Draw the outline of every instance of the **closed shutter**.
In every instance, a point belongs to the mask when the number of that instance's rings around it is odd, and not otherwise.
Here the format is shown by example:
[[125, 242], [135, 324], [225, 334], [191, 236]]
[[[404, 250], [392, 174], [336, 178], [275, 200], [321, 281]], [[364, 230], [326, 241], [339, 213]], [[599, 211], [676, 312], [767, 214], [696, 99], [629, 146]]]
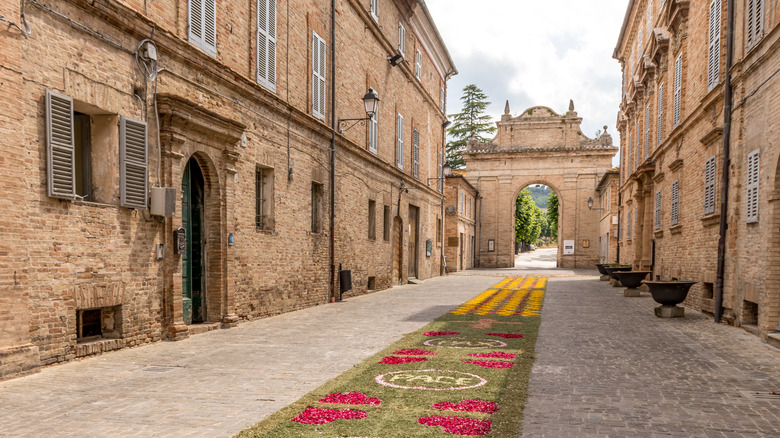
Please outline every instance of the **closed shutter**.
[[438, 153], [438, 191], [443, 194], [443, 155], [442, 153]]
[[378, 114], [375, 112], [369, 120], [369, 151], [377, 155], [378, 151], [377, 143], [378, 141]]
[[640, 27], [638, 34], [638, 55], [641, 62], [643, 50], [643, 31]]
[[375, 20], [378, 19], [378, 0], [370, 0], [370, 12], [372, 16]]
[[216, 0], [189, 0], [188, 5], [188, 14], [189, 24], [188, 37], [189, 41], [212, 56], [216, 56]]
[[401, 22], [399, 22], [398, 29], [398, 37], [399, 39], [398, 44], [398, 48], [400, 53], [404, 58], [405, 56], [405, 28]]
[[704, 210], [704, 214], [710, 214], [715, 212], [715, 191], [716, 171], [717, 165], [715, 155], [706, 161], [705, 166], [705, 175]]
[[325, 119], [325, 96], [326, 86], [325, 78], [326, 56], [326, 47], [325, 42], [316, 32], [312, 32], [312, 112], [314, 116], [323, 120]]
[[712, 90], [719, 82], [720, 52], [721, 18], [721, 0], [713, 0], [710, 5], [709, 20], [709, 37], [708, 60], [708, 90]]
[[759, 205], [758, 204], [759, 199], [760, 165], [760, 150], [756, 150], [748, 155], [747, 160], [747, 194], [746, 199], [747, 203], [746, 208], [746, 223], [754, 223], [758, 222]]
[[121, 196], [120, 205], [124, 207], [145, 209], [147, 205], [147, 183], [148, 153], [147, 126], [145, 122], [135, 120], [122, 116], [120, 120], [120, 188]]
[[655, 198], [655, 229], [660, 231], [661, 225], [661, 210], [662, 194], [661, 190], [657, 190]]
[[442, 87], [441, 89], [440, 104], [442, 112], [445, 112], [445, 104], [446, 100], [445, 96], [446, 96], [445, 92], [445, 88]]
[[746, 47], [749, 48], [753, 47], [761, 38], [763, 33], [764, 5], [764, 0], [747, 0], [746, 9], [746, 29], [745, 33]]
[[422, 62], [421, 53], [418, 49], [416, 52], [415, 59], [415, 75], [418, 80], [421, 79], [421, 67]]
[[[632, 165], [632, 157], [633, 153], [632, 150], [633, 146], [632, 133], [630, 132], [629, 133], [627, 148], [627, 165], [629, 169], [628, 169], [630, 174], [633, 169], [631, 165]], [[630, 127], [629, 130], [630, 131]]]
[[627, 236], [629, 239], [632, 235], [632, 212], [630, 211], [628, 212], [627, 223]]
[[649, 102], [646, 107], [645, 116], [645, 136], [644, 140], [645, 146], [645, 155], [644, 153], [645, 158], [649, 158], [649, 144], [650, 138], [651, 116], [651, 108]]
[[258, 25], [257, 34], [257, 82], [274, 92], [276, 92], [276, 0], [258, 0], [257, 5], [257, 21]]
[[682, 70], [682, 54], [680, 54], [675, 61], [674, 95], [674, 103], [673, 126], [676, 127], [680, 124], [681, 102]]
[[69, 97], [47, 89], [45, 97], [46, 105], [47, 181], [48, 197], [68, 199], [75, 199], [75, 157], [74, 134], [73, 99]]
[[663, 123], [663, 99], [664, 85], [663, 83], [659, 85], [658, 92], [657, 122], [657, 137], [656, 141], [658, 146], [662, 145]]
[[398, 113], [397, 120], [397, 167], [403, 170], [403, 116]]
[[417, 129], [414, 129], [413, 134], [413, 175], [415, 178], [419, 178], [419, 133]]
[[636, 236], [638, 233], [638, 207], [635, 207], [634, 212], [634, 235]]
[[679, 223], [679, 179], [672, 184], [671, 195], [671, 225], [674, 226]]
[[640, 121], [638, 116], [636, 123], [635, 146], [635, 163], [637, 169], [640, 164], [640, 140], [641, 126]]
[[647, 23], [648, 35], [651, 35], [652, 29], [652, 12], [653, 2], [652, 0], [648, 2], [647, 17]]

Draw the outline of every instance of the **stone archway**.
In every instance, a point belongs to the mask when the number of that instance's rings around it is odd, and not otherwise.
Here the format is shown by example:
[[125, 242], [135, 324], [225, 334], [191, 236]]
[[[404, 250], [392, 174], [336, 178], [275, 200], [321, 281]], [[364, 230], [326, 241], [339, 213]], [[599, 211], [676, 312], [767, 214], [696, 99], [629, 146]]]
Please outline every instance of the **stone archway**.
[[[554, 190], [559, 199], [558, 267], [571, 268], [591, 268], [598, 260], [599, 210], [589, 210], [587, 203], [589, 197], [597, 198], [596, 189], [602, 175], [612, 168], [611, 161], [619, 149], [612, 144], [611, 136], [605, 132], [598, 139], [590, 139], [582, 133], [580, 127], [582, 120], [574, 110], [573, 102], [563, 116], [547, 107], [539, 106], [527, 109], [520, 116], [512, 117], [507, 102], [505, 113], [497, 124], [498, 131], [494, 139], [484, 144], [472, 139], [463, 155], [466, 162], [466, 178], [477, 187], [482, 197], [482, 227], [479, 245], [481, 267], [514, 267], [514, 203], [521, 189], [532, 184], [544, 184]], [[566, 240], [573, 244], [570, 255], [564, 248]]]

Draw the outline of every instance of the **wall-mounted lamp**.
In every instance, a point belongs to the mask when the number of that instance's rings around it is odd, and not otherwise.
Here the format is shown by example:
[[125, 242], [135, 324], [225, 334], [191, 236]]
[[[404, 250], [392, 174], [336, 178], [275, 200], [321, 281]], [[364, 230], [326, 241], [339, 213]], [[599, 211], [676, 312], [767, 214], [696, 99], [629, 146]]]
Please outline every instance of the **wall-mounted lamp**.
[[594, 201], [592, 197], [589, 197], [587, 201], [587, 203], [589, 210], [595, 210], [602, 211], [605, 209], [603, 208], [595, 208], [593, 207]]
[[451, 121], [449, 120], [445, 120], [442, 124], [442, 128], [447, 128], [451, 123]]
[[404, 58], [402, 54], [399, 53], [388, 59], [392, 67], [394, 67], [403, 62]]
[[[377, 112], [379, 99], [377, 93], [370, 86], [368, 91], [363, 98], [365, 109], [367, 117], [359, 118], [338, 119], [337, 128], [340, 134], [359, 123], [364, 126], [366, 120], [370, 120]], [[354, 122], [345, 129], [342, 129], [342, 124], [346, 122]]]
[[445, 163], [442, 167], [443, 174], [444, 176], [440, 178], [439, 177], [435, 177], [427, 178], [427, 180], [428, 184], [431, 180], [442, 180], [452, 175], [452, 166], [447, 162], [445, 162]]

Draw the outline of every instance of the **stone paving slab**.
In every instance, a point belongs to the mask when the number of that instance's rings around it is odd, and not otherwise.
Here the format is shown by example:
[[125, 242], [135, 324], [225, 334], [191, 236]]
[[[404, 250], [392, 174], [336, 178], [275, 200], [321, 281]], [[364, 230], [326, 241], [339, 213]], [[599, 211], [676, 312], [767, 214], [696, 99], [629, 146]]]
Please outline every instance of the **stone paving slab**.
[[638, 298], [624, 298], [622, 288], [613, 288], [594, 277], [551, 278], [545, 298], [539, 338], [536, 347], [536, 360], [531, 376], [530, 394], [524, 416], [524, 437], [780, 437], [780, 396], [768, 396], [764, 399], [748, 397], [754, 393], [780, 392], [780, 352], [742, 329], [714, 323], [711, 318], [687, 308], [685, 318], [663, 319], [655, 317], [653, 310], [657, 305], [646, 291]]
[[420, 285], [409, 285], [266, 319], [243, 323], [234, 329], [213, 331], [178, 342], [166, 342], [108, 353], [97, 357], [47, 368], [37, 374], [0, 383], [0, 437], [228, 437], [270, 415], [392, 343], [480, 293], [497, 282], [495, 277], [453, 277], [430, 279]]

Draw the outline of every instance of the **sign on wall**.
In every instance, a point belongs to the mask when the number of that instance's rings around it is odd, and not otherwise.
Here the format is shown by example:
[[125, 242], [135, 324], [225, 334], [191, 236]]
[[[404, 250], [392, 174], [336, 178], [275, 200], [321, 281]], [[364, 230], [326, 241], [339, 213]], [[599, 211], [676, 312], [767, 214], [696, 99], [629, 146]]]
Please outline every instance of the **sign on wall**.
[[566, 255], [572, 255], [574, 254], [574, 250], [575, 242], [574, 240], [564, 240], [564, 245], [563, 254]]

